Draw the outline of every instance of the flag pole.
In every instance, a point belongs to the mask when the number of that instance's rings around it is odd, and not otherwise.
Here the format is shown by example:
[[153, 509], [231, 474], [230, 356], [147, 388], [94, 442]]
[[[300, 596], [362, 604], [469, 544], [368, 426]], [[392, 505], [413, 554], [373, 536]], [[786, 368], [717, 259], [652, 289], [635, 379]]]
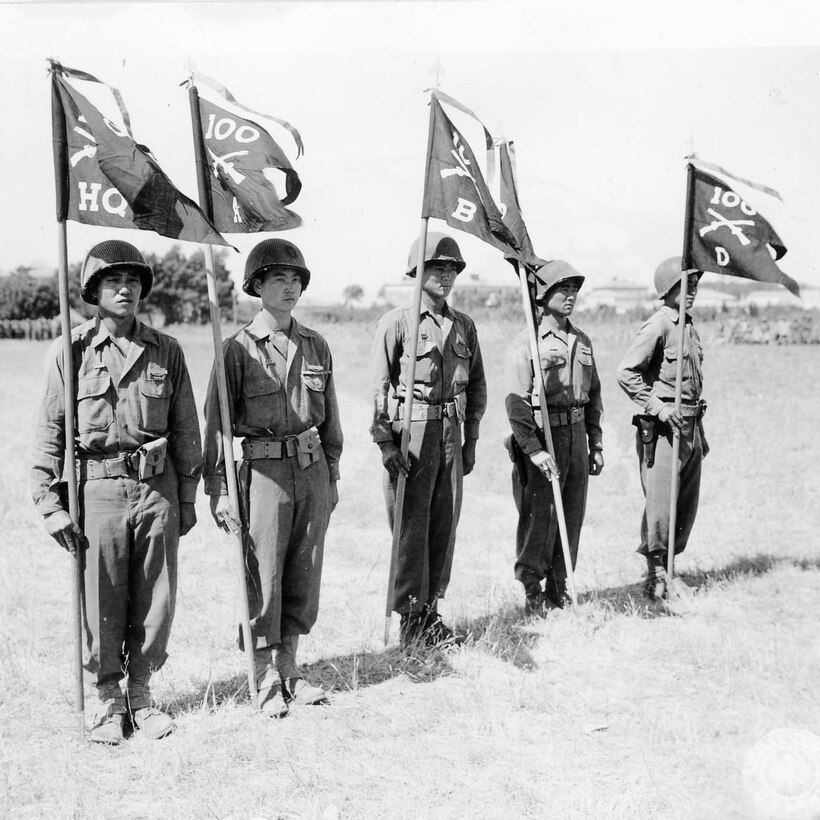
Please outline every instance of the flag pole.
[[[546, 446], [557, 467], [553, 439], [552, 439], [543, 373], [541, 369], [534, 312], [526, 279], [526, 269], [516, 262], [524, 312], [526, 319], [534, 379], [538, 379], [539, 399], [542, 421], [541, 427], [543, 432]], [[567, 573], [567, 579], [570, 597], [573, 607], [577, 606], [577, 596], [566, 522], [559, 477], [554, 476], [550, 479], [558, 523], [562, 552]]]
[[[57, 65], [51, 60], [53, 149], [56, 191], [56, 211], [58, 226], [58, 290], [60, 309], [64, 391], [64, 476], [67, 486], [69, 515], [78, 528], [80, 522], [75, 450], [75, 406], [76, 396], [72, 349], [67, 254], [67, 221], [68, 203], [67, 178], [67, 144], [64, 113], [54, 77]], [[71, 592], [72, 649], [74, 688], [74, 708], [81, 740], [85, 738], [83, 660], [83, 574], [84, 554], [81, 545], [72, 555]]]
[[[221, 318], [216, 284], [213, 245], [205, 244], [206, 272], [214, 352], [214, 365], [219, 403], [223, 457], [229, 500], [236, 518], [239, 518], [239, 493], [234, 459], [232, 432], [221, 332]], [[254, 710], [258, 710], [258, 699], [254, 655], [254, 642], [251, 631], [248, 595], [245, 577], [245, 559], [242, 535], [240, 531], [234, 534], [234, 548], [235, 568], [238, 584], [240, 612], [240, 621], [246, 661], [249, 695]], [[193, 80], [189, 79], [188, 92], [191, 112], [200, 207], [211, 221], [213, 217], [208, 178], [200, 125], [199, 95]]]
[[[408, 343], [410, 347], [406, 375], [406, 388], [400, 450], [403, 458], [407, 461], [410, 439], [410, 429], [414, 399], [414, 389], [421, 307], [422, 285], [429, 217], [423, 216], [421, 220], [418, 246], [411, 328]], [[384, 644], [388, 645], [393, 607], [395, 575], [400, 541], [407, 476], [400, 472], [397, 481], [396, 496], [394, 508], [391, 555], [388, 577], [387, 598], [385, 611]], [[431, 157], [434, 129], [434, 113], [431, 93], [428, 136], [425, 167], [425, 189]]]
[[[676, 366], [675, 397], [675, 411], [680, 417], [682, 406], [682, 382], [684, 355], [686, 308], [686, 302], [691, 251], [692, 212], [694, 205], [694, 197], [693, 164], [687, 163], [687, 186], [683, 250], [682, 256], [679, 301], [679, 315], [677, 333], [677, 346], [678, 354]], [[667, 566], [668, 584], [674, 580], [674, 565], [677, 519], [677, 508], [679, 485], [680, 430], [673, 425], [672, 460], [672, 468], [670, 486], [670, 504]]]

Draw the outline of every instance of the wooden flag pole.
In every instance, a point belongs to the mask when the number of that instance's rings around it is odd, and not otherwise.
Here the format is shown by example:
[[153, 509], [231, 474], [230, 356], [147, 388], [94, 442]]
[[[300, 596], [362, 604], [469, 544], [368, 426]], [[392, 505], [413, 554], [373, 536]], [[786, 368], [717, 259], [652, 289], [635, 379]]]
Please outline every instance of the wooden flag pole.
[[[76, 393], [72, 348], [67, 253], [67, 227], [66, 222], [68, 207], [67, 184], [67, 144], [64, 113], [54, 77], [56, 63], [52, 60], [50, 68], [52, 79], [52, 121], [58, 231], [58, 290], [60, 309], [64, 391], [64, 475], [67, 486], [69, 516], [78, 528], [80, 523], [75, 447], [75, 415]], [[83, 645], [84, 551], [81, 545], [72, 555], [71, 598], [72, 645], [74, 689], [74, 707], [81, 739], [85, 738], [83, 661]]]
[[[670, 486], [670, 504], [667, 566], [668, 584], [674, 579], [674, 562], [677, 520], [677, 507], [679, 488], [679, 465], [681, 430], [672, 424], [673, 435], [672, 452], [672, 468]], [[677, 346], [678, 356], [676, 366], [675, 401], [675, 411], [680, 417], [682, 406], [682, 374], [683, 370], [687, 288], [688, 282], [688, 274], [684, 268], [681, 275], [680, 286], [680, 296]]]
[[[209, 243], [205, 247], [206, 270], [214, 353], [214, 366], [220, 413], [222, 448], [229, 499], [235, 518], [239, 520], [239, 493], [234, 459], [232, 432], [221, 332], [221, 319], [216, 285], [213, 247]], [[254, 710], [258, 710], [258, 698], [254, 654], [255, 645], [250, 625], [249, 603], [245, 575], [245, 559], [242, 535], [240, 530], [234, 534], [234, 555], [240, 613], [240, 623], [243, 640], [250, 699]], [[200, 206], [208, 218], [213, 219], [200, 125], [199, 97], [195, 85], [190, 81], [188, 89], [191, 111]]]
[[[681, 419], [682, 401], [682, 383], [684, 356], [686, 308], [686, 301], [688, 282], [688, 273], [690, 269], [691, 243], [694, 201], [694, 165], [687, 163], [687, 183], [683, 251], [681, 263], [682, 268], [681, 272], [679, 302], [679, 315], [677, 341], [678, 357], [676, 367], [675, 396], [675, 410]], [[679, 489], [680, 430], [673, 425], [672, 461], [672, 469], [670, 485], [670, 505], [667, 565], [668, 585], [674, 580], [674, 565], [677, 519], [677, 508]]]
[[[420, 228], [410, 335], [408, 342], [410, 346], [406, 377], [406, 387], [400, 451], [403, 458], [407, 460], [409, 451], [411, 419], [414, 400], [414, 389], [421, 306], [422, 286], [429, 218], [422, 216]], [[393, 607], [395, 575], [400, 542], [405, 492], [407, 477], [400, 472], [397, 482], [393, 521], [391, 555], [388, 575], [387, 598], [385, 610], [384, 645], [388, 645]], [[431, 93], [427, 145], [425, 163], [424, 190], [423, 203], [426, 199], [426, 185], [431, 157], [434, 129], [434, 113]]]
[[[526, 270], [518, 265], [518, 275], [524, 312], [526, 318], [533, 371], [533, 378], [539, 380], [539, 401], [542, 419], [541, 425], [547, 449], [557, 466], [553, 441], [551, 433], [543, 373], [541, 369], [534, 313], [526, 278]], [[554, 476], [550, 480], [558, 522], [560, 541], [567, 574], [568, 589], [573, 607], [577, 607], [577, 597], [565, 516], [559, 478]]]

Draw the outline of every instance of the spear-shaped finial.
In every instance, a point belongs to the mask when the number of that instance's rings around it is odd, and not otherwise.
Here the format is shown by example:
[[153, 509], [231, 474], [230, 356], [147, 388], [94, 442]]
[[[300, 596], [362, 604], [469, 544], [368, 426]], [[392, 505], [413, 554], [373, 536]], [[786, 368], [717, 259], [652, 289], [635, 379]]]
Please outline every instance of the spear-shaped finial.
[[440, 78], [445, 72], [441, 60], [437, 57], [433, 65], [430, 70], [430, 73], [435, 75], [435, 88], [438, 90], [440, 87]]

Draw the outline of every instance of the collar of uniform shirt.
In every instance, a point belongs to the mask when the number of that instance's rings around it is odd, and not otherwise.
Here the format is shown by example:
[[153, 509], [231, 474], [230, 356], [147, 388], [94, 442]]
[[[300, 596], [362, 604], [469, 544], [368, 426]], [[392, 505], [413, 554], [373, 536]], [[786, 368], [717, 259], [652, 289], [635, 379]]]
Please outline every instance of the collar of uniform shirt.
[[[150, 327], [139, 320], [135, 319], [134, 331], [131, 337], [132, 341], [140, 341], [151, 344], [158, 344], [155, 331]], [[111, 339], [110, 332], [104, 323], [97, 316], [96, 321], [96, 325], [92, 339], [92, 346], [98, 347]]]
[[[667, 305], [662, 305], [661, 309], [676, 325], [679, 320], [679, 309], [671, 307]], [[693, 322], [691, 314], [687, 310], [686, 315], [686, 323], [688, 324]]]
[[[542, 322], [538, 329], [541, 330], [541, 338], [546, 338], [550, 335], [552, 335], [566, 343], [567, 339], [556, 333], [554, 329], [547, 326]], [[567, 326], [564, 332], [567, 337], [570, 335], [578, 335], [576, 330], [568, 318], [567, 320]]]
[[[272, 337], [272, 330], [261, 311], [260, 311], [246, 328], [249, 334], [258, 341]], [[297, 335], [305, 335], [303, 326], [293, 317], [291, 317], [291, 326], [288, 335], [291, 338]]]

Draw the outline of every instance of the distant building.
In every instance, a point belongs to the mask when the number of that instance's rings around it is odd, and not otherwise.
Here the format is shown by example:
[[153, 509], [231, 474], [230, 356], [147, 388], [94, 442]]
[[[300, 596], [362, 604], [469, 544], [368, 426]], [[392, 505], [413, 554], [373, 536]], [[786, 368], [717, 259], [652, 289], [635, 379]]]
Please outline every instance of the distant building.
[[699, 286], [696, 299], [694, 306], [695, 310], [702, 309], [709, 309], [724, 310], [739, 306], [740, 301], [739, 296], [729, 292], [709, 287]]
[[602, 307], [614, 308], [616, 312], [620, 313], [651, 303], [655, 294], [644, 284], [616, 277], [600, 286], [581, 290], [579, 301], [579, 309], [594, 309]]
[[[459, 300], [463, 299], [473, 305], [479, 303], [487, 307], [495, 307], [504, 299], [519, 292], [518, 280], [511, 267], [509, 281], [494, 283], [483, 280], [479, 274], [465, 271], [458, 275], [449, 300], [453, 305], [458, 305]], [[395, 283], [386, 283], [383, 287], [383, 297], [386, 302], [401, 307], [406, 306], [412, 303], [415, 280], [407, 277], [402, 281]]]
[[739, 303], [744, 307], [761, 307], [776, 306], [805, 308], [806, 306], [802, 300], [787, 290], [783, 287], [769, 290], [754, 290], [747, 293]]

